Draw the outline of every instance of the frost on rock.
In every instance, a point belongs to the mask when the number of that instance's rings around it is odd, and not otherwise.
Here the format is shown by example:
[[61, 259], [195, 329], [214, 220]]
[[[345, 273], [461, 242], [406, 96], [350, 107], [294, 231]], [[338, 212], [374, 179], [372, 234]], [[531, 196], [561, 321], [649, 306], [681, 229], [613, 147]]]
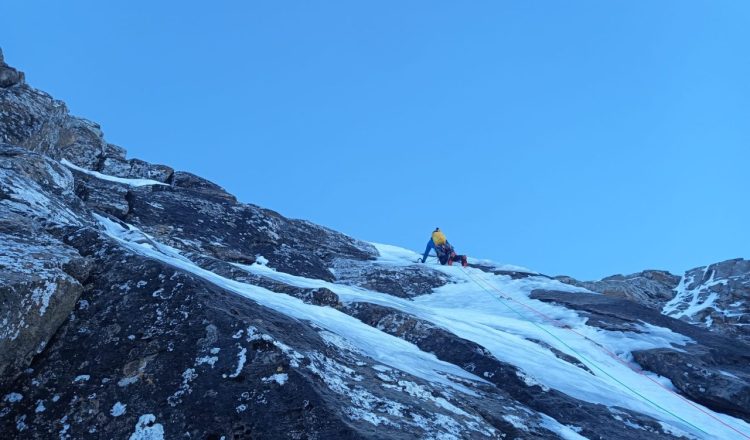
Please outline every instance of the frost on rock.
[[21, 401], [23, 397], [21, 394], [15, 392], [11, 392], [13, 393], [6, 394], [3, 399], [4, 402], [8, 402], [13, 403]]
[[217, 356], [203, 356], [199, 358], [196, 358], [196, 366], [206, 364], [210, 365], [212, 369], [213, 368], [215, 363], [219, 360]]
[[503, 415], [503, 419], [507, 421], [513, 425], [515, 427], [523, 431], [528, 431], [529, 429], [523, 421], [519, 417], [512, 415]]
[[129, 440], [164, 440], [164, 430], [162, 425], [158, 423], [155, 423], [156, 417], [152, 414], [141, 415], [135, 427], [135, 431], [130, 435]]
[[26, 419], [26, 415], [22, 415], [17, 419], [16, 426], [17, 431], [21, 432], [25, 431], [28, 427], [29, 426], [25, 423]]
[[275, 382], [279, 384], [280, 385], [284, 385], [287, 381], [289, 376], [285, 373], [277, 373], [279, 374], [274, 374], [268, 377], [261, 378], [264, 383], [270, 383]]
[[229, 375], [230, 378], [236, 378], [241, 372], [244, 367], [244, 365], [246, 361], [246, 357], [247, 349], [243, 347], [238, 354], [238, 362], [237, 366], [235, 370], [232, 374]]
[[126, 387], [130, 385], [139, 381], [139, 376], [135, 375], [136, 376], [127, 377], [122, 379], [118, 381], [118, 386], [122, 387]]
[[36, 304], [40, 306], [39, 311], [39, 315], [44, 315], [49, 305], [50, 299], [56, 291], [58, 287], [56, 283], [47, 281], [43, 287], [37, 288], [33, 291], [31, 298], [35, 301]]
[[113, 406], [110, 411], [110, 414], [114, 417], [118, 417], [124, 414], [126, 410], [127, 405], [123, 404], [122, 403], [118, 401]]
[[169, 405], [173, 407], [182, 402], [181, 397], [187, 393], [191, 393], [190, 382], [191, 382], [198, 377], [193, 368], [187, 368], [182, 374], [183, 379], [179, 389], [172, 395], [167, 399]]

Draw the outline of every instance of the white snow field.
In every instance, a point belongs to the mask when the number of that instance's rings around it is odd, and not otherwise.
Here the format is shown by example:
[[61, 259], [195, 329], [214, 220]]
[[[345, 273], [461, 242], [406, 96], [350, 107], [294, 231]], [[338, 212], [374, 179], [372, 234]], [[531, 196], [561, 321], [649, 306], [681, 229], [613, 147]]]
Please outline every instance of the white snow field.
[[[472, 268], [432, 266], [451, 278], [453, 282], [434, 290], [432, 294], [406, 299], [370, 290], [277, 272], [265, 264], [236, 265], [246, 271], [300, 287], [325, 287], [336, 293], [342, 302], [369, 302], [394, 308], [433, 323], [461, 337], [479, 343], [500, 360], [516, 365], [525, 375], [524, 380], [561, 391], [581, 400], [609, 406], [616, 419], [616, 406], [646, 414], [660, 421], [667, 431], [687, 438], [735, 440], [742, 437], [737, 431], [750, 434], [750, 424], [686, 400], [665, 388], [673, 387], [668, 379], [640, 374], [606, 352], [616, 353], [623, 361], [632, 361], [631, 351], [635, 350], [688, 344], [690, 340], [665, 328], [644, 325], [641, 333], [610, 331], [586, 325], [586, 319], [572, 310], [528, 298], [533, 289], [552, 289], [560, 291], [581, 290], [540, 276], [514, 280], [507, 276], [494, 275]], [[307, 304], [296, 298], [225, 278], [197, 266], [173, 248], [159, 243], [132, 226], [128, 229], [103, 217], [96, 216], [107, 234], [132, 251], [177, 267], [284, 314], [312, 322], [333, 336], [326, 339], [353, 347], [378, 362], [429, 381], [443, 384], [465, 393], [474, 393], [454, 378], [479, 382], [484, 380], [452, 364], [444, 362], [401, 339], [387, 334], [333, 308]], [[381, 255], [376, 264], [405, 267], [415, 264], [419, 254], [397, 247], [373, 243]], [[581, 360], [595, 375], [560, 359], [549, 349], [528, 339], [534, 339]], [[547, 417], [546, 426], [564, 438], [577, 439], [583, 438], [573, 430]], [[569, 331], [520, 305], [526, 305], [569, 326]]]

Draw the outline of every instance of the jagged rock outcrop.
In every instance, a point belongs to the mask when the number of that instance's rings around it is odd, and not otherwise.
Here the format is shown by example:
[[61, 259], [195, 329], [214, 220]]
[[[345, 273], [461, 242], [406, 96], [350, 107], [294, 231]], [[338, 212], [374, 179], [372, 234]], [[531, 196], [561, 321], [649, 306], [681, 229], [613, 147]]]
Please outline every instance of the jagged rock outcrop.
[[237, 202], [236, 198], [232, 194], [227, 193], [225, 189], [214, 183], [188, 172], [178, 171], [173, 174], [172, 185], [176, 187], [189, 189], [194, 191], [201, 192], [213, 198], [224, 198], [231, 202]]
[[579, 281], [569, 276], [559, 276], [555, 278], [561, 282], [583, 288], [609, 296], [631, 300], [652, 309], [729, 337], [736, 337], [750, 344], [750, 260], [734, 259], [689, 270], [681, 277], [665, 271], [650, 270], [625, 276], [617, 275], [605, 278], [599, 281]]
[[168, 182], [173, 178], [174, 169], [164, 165], [153, 165], [139, 159], [123, 160], [118, 157], [105, 156], [101, 162], [98, 170], [105, 174], [125, 178], [141, 178], [155, 180], [161, 182]]
[[662, 308], [664, 313], [726, 336], [740, 339], [750, 344], [750, 260], [734, 259], [687, 271], [675, 290], [676, 296]]
[[24, 82], [25, 78], [23, 73], [10, 66], [5, 63], [3, 53], [0, 47], [0, 88], [7, 88]]
[[73, 192], [73, 178], [66, 168], [54, 161], [23, 149], [0, 144], [0, 277], [0, 324], [0, 375], [12, 377], [29, 365], [33, 356], [41, 352], [57, 329], [68, 316], [82, 292], [90, 269], [91, 263], [48, 231], [64, 224], [82, 225], [87, 221], [85, 207]]
[[22, 146], [56, 160], [65, 159], [88, 170], [105, 171], [120, 177], [153, 179], [165, 182], [171, 178], [173, 172], [171, 168], [161, 165], [153, 165], [136, 159], [126, 160], [124, 149], [106, 142], [99, 125], [85, 119], [71, 116], [65, 104], [45, 93], [32, 88], [23, 82], [23, 75], [3, 63], [0, 66], [0, 83], [5, 81], [0, 98], [0, 142], [18, 146]]
[[674, 297], [674, 290], [679, 283], [680, 277], [665, 271], [650, 270], [630, 275], [616, 275], [605, 278], [599, 281], [579, 281], [567, 276], [555, 277], [562, 282], [611, 296], [630, 300], [654, 309], [660, 309], [670, 300]]

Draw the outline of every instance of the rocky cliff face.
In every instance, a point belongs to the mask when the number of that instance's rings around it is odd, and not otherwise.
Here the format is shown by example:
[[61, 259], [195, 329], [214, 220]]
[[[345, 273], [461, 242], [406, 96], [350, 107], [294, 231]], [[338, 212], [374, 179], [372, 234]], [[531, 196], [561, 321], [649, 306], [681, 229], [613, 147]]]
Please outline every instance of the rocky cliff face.
[[750, 343], [750, 261], [742, 259], [735, 259], [693, 269], [686, 272], [675, 289], [675, 296], [662, 308], [664, 313], [729, 337], [739, 339]]
[[[366, 243], [309, 222], [291, 219], [261, 207], [241, 203], [219, 186], [195, 175], [127, 157], [123, 149], [106, 142], [97, 124], [69, 115], [66, 105], [24, 83], [23, 74], [7, 66], [0, 55], [0, 433], [2, 438], [256, 439], [403, 438], [603, 439], [736, 438], [750, 432], [750, 347], [652, 310], [666, 304], [678, 314], [697, 308], [687, 295], [746, 295], [743, 263], [695, 273], [689, 281], [658, 272], [606, 281], [617, 297], [599, 295], [532, 273], [487, 264], [467, 269], [414, 264], [417, 255], [394, 247]], [[656, 372], [667, 385], [661, 389], [648, 380]]]
[[682, 277], [663, 271], [646, 271], [626, 276], [617, 275], [597, 281], [582, 282], [566, 276], [556, 278], [563, 282], [614, 297], [627, 299], [663, 313], [728, 337], [750, 342], [750, 261], [742, 259], [734, 259], [689, 270]]

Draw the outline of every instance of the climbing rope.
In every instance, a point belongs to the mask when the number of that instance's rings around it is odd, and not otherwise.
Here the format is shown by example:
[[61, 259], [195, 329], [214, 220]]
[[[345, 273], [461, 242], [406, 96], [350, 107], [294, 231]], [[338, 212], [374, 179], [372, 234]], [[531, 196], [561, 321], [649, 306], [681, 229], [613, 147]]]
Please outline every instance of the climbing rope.
[[[744, 433], [733, 427], [707, 411], [701, 408], [688, 399], [672, 390], [644, 373], [640, 367], [635, 367], [605, 347], [573, 329], [561, 321], [546, 314], [505, 294], [486, 280], [472, 276], [466, 269], [462, 268], [465, 275], [492, 298], [496, 300], [523, 319], [549, 335], [574, 353], [585, 362], [625, 388], [629, 391], [663, 412], [683, 422], [701, 432], [708, 434], [707, 432], [690, 422], [672, 412], [635, 390], [610, 374], [594, 362], [587, 358], [556, 335], [512, 307], [503, 299], [514, 302], [530, 310], [551, 322], [557, 327], [564, 329], [590, 342], [609, 356], [657, 385], [661, 388], [678, 397], [704, 414], [717, 421], [724, 426], [750, 440], [750, 435]], [[499, 294], [499, 298], [486, 288], [482, 283]]]

